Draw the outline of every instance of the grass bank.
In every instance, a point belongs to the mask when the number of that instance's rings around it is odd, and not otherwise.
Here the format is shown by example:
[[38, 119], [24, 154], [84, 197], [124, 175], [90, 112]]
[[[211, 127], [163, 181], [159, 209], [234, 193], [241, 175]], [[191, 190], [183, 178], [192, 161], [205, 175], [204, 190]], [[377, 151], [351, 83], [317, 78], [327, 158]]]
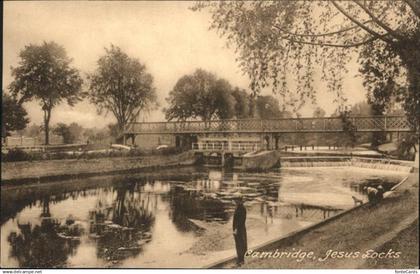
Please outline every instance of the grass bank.
[[[398, 187], [395, 195], [384, 200], [376, 205], [366, 204], [339, 216], [333, 220], [307, 230], [302, 233], [295, 233], [286, 238], [271, 243], [248, 253], [252, 256], [246, 258], [246, 262], [243, 268], [288, 268], [292, 269], [309, 268], [419, 268], [418, 257], [418, 173], [411, 173], [407, 181]], [[221, 268], [236, 268], [234, 260], [228, 260], [212, 267]], [[283, 257], [274, 258], [275, 251], [284, 253]], [[343, 258], [334, 252], [342, 252]], [[309, 257], [309, 252], [313, 252], [313, 255]], [[290, 256], [286, 257], [288, 252]], [[306, 252], [306, 256], [302, 255]]]
[[130, 172], [137, 172], [142, 170], [183, 165], [190, 165], [194, 163], [193, 153], [187, 152], [171, 155], [159, 155], [135, 157], [118, 157], [91, 159], [72, 159], [56, 160], [34, 161], [10, 162], [1, 163], [1, 185], [15, 185], [29, 183], [37, 183], [60, 179], [77, 178], [109, 174], [118, 174]]

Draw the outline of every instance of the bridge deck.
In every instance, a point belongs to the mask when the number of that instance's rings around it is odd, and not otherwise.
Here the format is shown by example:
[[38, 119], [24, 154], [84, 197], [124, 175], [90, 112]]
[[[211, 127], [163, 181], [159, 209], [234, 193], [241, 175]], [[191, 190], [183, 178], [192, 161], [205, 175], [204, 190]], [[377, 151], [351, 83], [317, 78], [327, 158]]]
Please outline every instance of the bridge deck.
[[[343, 124], [341, 118], [337, 117], [328, 117], [324, 118], [301, 118], [279, 119], [260, 120], [254, 119], [228, 120], [195, 121], [175, 122], [155, 122], [133, 123], [129, 124], [125, 129], [124, 134], [164, 134], [187, 133], [260, 133], [264, 132], [277, 133], [308, 132], [339, 132], [343, 131]], [[393, 132], [412, 131], [410, 123], [405, 116], [372, 116], [368, 117], [351, 117], [350, 120], [359, 132], [367, 132], [384, 131]]]

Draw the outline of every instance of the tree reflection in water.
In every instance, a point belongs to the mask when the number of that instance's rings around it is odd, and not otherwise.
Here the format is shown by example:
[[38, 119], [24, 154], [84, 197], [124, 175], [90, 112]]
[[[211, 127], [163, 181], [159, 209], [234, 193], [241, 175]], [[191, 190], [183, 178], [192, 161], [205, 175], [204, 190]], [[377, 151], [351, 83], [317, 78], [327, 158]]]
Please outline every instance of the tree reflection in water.
[[142, 250], [143, 245], [151, 241], [152, 237], [151, 229], [155, 220], [154, 214], [157, 206], [157, 196], [152, 193], [141, 193], [141, 184], [129, 183], [115, 189], [116, 197], [112, 203], [108, 203], [105, 197], [100, 195], [95, 209], [90, 212], [90, 238], [95, 239], [97, 243], [97, 257], [116, 263], [121, 260], [131, 257], [137, 256]]
[[170, 205], [169, 215], [172, 221], [179, 230], [183, 232], [187, 232], [192, 231], [200, 233], [201, 229], [189, 220], [192, 219], [211, 221], [227, 222], [230, 216], [228, 211], [226, 209], [230, 207], [214, 197], [207, 195], [216, 191], [217, 189], [210, 186], [211, 182], [207, 180], [197, 181], [195, 188], [189, 188], [185, 186], [177, 185], [172, 185], [167, 197], [169, 201]]
[[11, 246], [10, 256], [16, 258], [20, 267], [26, 267], [31, 268], [33, 267], [40, 268], [65, 267], [68, 257], [74, 254], [80, 242], [80, 240], [76, 238], [64, 238], [59, 236], [58, 232], [60, 229], [60, 223], [57, 219], [51, 218], [49, 207], [50, 202], [48, 198], [45, 198], [42, 202], [41, 224], [33, 226], [29, 223], [25, 224], [17, 224], [19, 231], [18, 233], [13, 232], [8, 236], [8, 240]]

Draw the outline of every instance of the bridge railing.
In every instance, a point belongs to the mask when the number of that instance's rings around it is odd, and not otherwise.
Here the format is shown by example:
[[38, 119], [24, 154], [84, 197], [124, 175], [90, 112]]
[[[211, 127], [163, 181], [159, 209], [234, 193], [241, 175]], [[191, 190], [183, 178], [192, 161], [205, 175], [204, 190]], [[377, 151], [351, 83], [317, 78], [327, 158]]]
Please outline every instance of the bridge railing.
[[249, 142], [243, 143], [245, 142], [234, 142], [230, 143], [216, 142], [206, 142], [202, 143], [193, 143], [192, 145], [192, 149], [198, 151], [226, 151], [241, 152], [245, 152], [256, 151], [260, 149], [260, 145], [257, 143]]
[[[264, 120], [252, 119], [223, 120], [199, 121], [161, 122], [132, 123], [128, 125], [125, 133], [146, 134], [177, 133], [223, 132], [335, 132], [343, 130], [343, 124], [341, 118], [337, 117], [326, 117], [324, 118], [300, 118], [268, 119]], [[370, 116], [364, 117], [360, 116], [349, 118], [358, 131], [411, 131], [410, 123], [405, 116]]]

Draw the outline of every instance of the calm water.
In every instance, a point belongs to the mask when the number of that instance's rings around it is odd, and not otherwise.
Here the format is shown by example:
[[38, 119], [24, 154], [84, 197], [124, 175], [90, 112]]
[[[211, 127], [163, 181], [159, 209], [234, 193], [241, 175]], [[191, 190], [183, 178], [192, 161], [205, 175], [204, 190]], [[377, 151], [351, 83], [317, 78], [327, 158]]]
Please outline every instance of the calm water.
[[404, 174], [346, 167], [340, 168], [287, 169], [268, 173], [234, 173], [226, 171], [187, 168], [140, 175], [100, 177], [69, 181], [64, 184], [59, 182], [28, 188], [4, 188], [1, 193], [1, 267], [200, 267], [234, 254], [234, 244], [231, 232], [231, 219], [234, 208], [232, 198], [239, 192], [246, 196], [248, 238], [250, 247], [281, 236], [354, 206], [351, 195], [367, 200], [362, 190], [363, 186], [382, 183], [386, 190], [403, 178]]

